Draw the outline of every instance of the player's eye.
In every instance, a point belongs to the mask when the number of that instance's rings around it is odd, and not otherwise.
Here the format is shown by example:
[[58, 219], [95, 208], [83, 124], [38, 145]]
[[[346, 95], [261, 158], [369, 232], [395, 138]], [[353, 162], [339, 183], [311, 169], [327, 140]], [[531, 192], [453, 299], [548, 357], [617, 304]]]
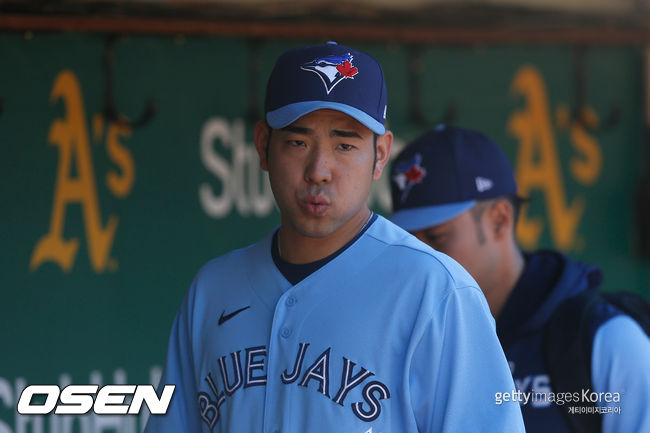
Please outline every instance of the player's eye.
[[292, 146], [299, 147], [303, 147], [306, 145], [304, 141], [300, 140], [288, 140], [288, 144]]
[[449, 237], [446, 233], [442, 233], [444, 234], [431, 235], [427, 236], [427, 239], [428, 243], [436, 249], [442, 249], [447, 242]]
[[440, 249], [445, 244], [448, 239], [448, 233], [420, 233], [419, 238], [426, 243], [435, 249]]
[[350, 151], [354, 149], [355, 147], [355, 146], [348, 144], [344, 143], [340, 143], [338, 146], [338, 149], [345, 151]]

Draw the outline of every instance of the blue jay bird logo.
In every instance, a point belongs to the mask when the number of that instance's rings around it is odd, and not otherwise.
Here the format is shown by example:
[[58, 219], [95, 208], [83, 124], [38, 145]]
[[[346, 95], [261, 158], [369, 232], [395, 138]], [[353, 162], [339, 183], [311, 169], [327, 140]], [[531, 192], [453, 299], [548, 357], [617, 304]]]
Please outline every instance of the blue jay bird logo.
[[425, 168], [421, 166], [422, 161], [422, 157], [420, 153], [417, 153], [410, 159], [396, 165], [394, 169], [394, 174], [392, 179], [402, 193], [400, 200], [403, 203], [406, 199], [411, 189], [414, 185], [422, 182], [427, 172]]
[[321, 78], [326, 89], [328, 95], [336, 85], [345, 79], [349, 78], [353, 79], [358, 72], [358, 68], [352, 65], [353, 57], [350, 53], [342, 56], [332, 55], [317, 58], [302, 65], [301, 69], [315, 73]]

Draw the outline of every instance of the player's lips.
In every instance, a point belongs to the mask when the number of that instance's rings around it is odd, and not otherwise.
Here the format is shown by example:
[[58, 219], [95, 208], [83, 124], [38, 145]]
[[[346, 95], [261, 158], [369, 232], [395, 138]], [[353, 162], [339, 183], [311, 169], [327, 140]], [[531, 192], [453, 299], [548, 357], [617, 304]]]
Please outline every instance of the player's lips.
[[329, 208], [330, 204], [329, 200], [325, 197], [320, 195], [311, 195], [302, 198], [298, 200], [299, 205], [304, 212], [310, 215], [315, 216], [321, 216], [325, 214]]

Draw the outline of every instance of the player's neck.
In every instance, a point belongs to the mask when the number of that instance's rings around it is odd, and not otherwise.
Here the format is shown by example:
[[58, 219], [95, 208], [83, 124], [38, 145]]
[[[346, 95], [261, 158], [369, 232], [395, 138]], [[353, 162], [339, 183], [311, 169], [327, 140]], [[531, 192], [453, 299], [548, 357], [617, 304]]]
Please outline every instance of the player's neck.
[[371, 215], [371, 211], [366, 207], [333, 233], [322, 237], [311, 237], [303, 235], [288, 225], [283, 224], [278, 231], [278, 252], [280, 256], [284, 261], [296, 264], [310, 263], [324, 258], [334, 253], [344, 246], [358, 234], [368, 221]]
[[513, 243], [502, 257], [499, 268], [496, 274], [497, 277], [489, 291], [491, 296], [486, 296], [492, 313], [495, 318], [498, 318], [512, 292], [524, 269], [525, 261], [521, 252], [517, 245]]

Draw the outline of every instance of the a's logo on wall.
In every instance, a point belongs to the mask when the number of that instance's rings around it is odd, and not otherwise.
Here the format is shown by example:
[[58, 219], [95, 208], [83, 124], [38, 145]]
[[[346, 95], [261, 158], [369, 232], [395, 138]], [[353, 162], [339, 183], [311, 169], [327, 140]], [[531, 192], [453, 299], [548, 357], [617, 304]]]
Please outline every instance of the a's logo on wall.
[[328, 95], [336, 85], [347, 78], [353, 79], [359, 72], [357, 67], [353, 66], [353, 56], [349, 53], [346, 55], [340, 56], [330, 55], [318, 58], [301, 66], [301, 69], [316, 73], [321, 79], [326, 89]]
[[[579, 250], [584, 248], [584, 242], [576, 235], [579, 223], [584, 213], [586, 204], [585, 197], [581, 194], [575, 195], [572, 199], [568, 199], [556, 138], [553, 120], [557, 129], [567, 132], [574, 152], [569, 161], [569, 172], [575, 181], [585, 187], [593, 186], [601, 174], [603, 161], [601, 148], [596, 138], [589, 134], [582, 123], [570, 117], [568, 106], [562, 104], [556, 107], [555, 116], [552, 115], [545, 84], [542, 74], [535, 67], [526, 65], [520, 68], [516, 73], [511, 85], [511, 91], [525, 97], [525, 105], [510, 116], [507, 126], [508, 132], [518, 139], [519, 144], [515, 173], [520, 194], [527, 198], [532, 191], [539, 191], [543, 194], [548, 223], [548, 228], [554, 245], [561, 250]], [[530, 217], [527, 206], [523, 208], [517, 228], [517, 237], [524, 247], [531, 248], [536, 247], [540, 240], [544, 227], [544, 220], [539, 217]], [[598, 117], [591, 107], [584, 107], [585, 112], [584, 121], [592, 127], [598, 126]]]
[[[47, 141], [58, 148], [58, 160], [49, 230], [36, 244], [31, 257], [30, 270], [35, 271], [45, 262], [54, 262], [66, 272], [71, 272], [80, 244], [79, 236], [85, 235], [90, 262], [94, 271], [98, 273], [117, 269], [117, 262], [110, 255], [119, 221], [119, 216], [112, 212], [104, 223], [101, 214], [93, 162], [93, 156], [81, 89], [77, 78], [72, 71], [64, 70], [56, 77], [50, 96], [51, 104], [62, 100], [65, 107], [65, 117], [52, 122]], [[116, 198], [125, 198], [131, 193], [135, 177], [135, 167], [131, 151], [118, 141], [121, 137], [129, 137], [131, 132], [128, 126], [114, 123], [106, 123], [101, 115], [96, 114], [92, 121], [93, 142], [100, 143], [104, 140], [108, 156], [117, 169], [109, 170], [104, 180], [109, 190]], [[71, 205], [79, 205], [83, 219], [84, 230], [75, 231], [75, 235], [65, 239], [64, 230], [67, 211]]]

